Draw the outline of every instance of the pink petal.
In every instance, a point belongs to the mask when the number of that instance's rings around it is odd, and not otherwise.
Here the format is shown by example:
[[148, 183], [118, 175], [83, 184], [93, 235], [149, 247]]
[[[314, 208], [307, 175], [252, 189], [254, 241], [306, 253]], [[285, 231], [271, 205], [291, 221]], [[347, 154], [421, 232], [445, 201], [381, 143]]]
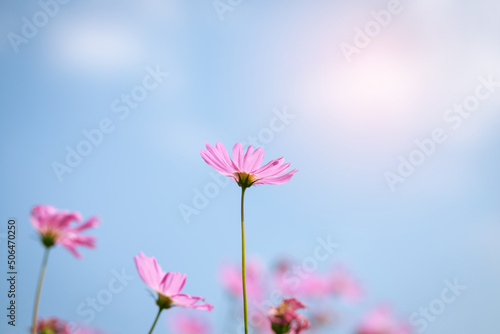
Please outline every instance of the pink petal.
[[208, 151], [212, 154], [213, 158], [212, 160], [217, 161], [220, 166], [225, 170], [230, 173], [234, 171], [234, 167], [230, 159], [226, 159], [224, 152], [227, 154], [223, 145], [219, 142], [218, 141], [215, 148], [209, 144], [207, 143], [206, 142], [206, 147]]
[[64, 247], [73, 254], [76, 258], [81, 259], [82, 257], [82, 256], [76, 249], [73, 244], [62, 244], [63, 248]]
[[256, 170], [255, 170], [253, 174], [258, 175], [259, 175], [269, 170], [270, 169], [275, 168], [275, 166], [278, 166], [282, 164], [284, 160], [284, 158], [278, 158], [267, 163], [267, 164]]
[[187, 275], [185, 274], [169, 272], [164, 277], [160, 284], [160, 292], [166, 296], [170, 296], [179, 294], [185, 284]]
[[259, 179], [277, 176], [285, 172], [289, 168], [290, 164], [291, 163], [287, 163], [287, 164], [272, 166], [274, 167], [270, 168], [266, 171], [259, 174], [257, 174]]
[[81, 221], [81, 217], [80, 213], [76, 212], [63, 211], [59, 211], [58, 213], [52, 216], [49, 220], [50, 220], [50, 224], [52, 228], [60, 229], [64, 229], [68, 227], [72, 221], [77, 221], [77, 222]]
[[74, 228], [73, 231], [78, 232], [91, 228], [96, 227], [100, 225], [100, 222], [97, 216], [93, 216], [95, 217], [91, 217], [86, 223], [82, 224], [77, 227]]
[[243, 158], [244, 151], [241, 143], [239, 142], [235, 144], [233, 148], [233, 161], [239, 171], [242, 171], [244, 166], [243, 167], [243, 162], [244, 156]]
[[179, 295], [171, 296], [171, 298], [175, 305], [182, 307], [188, 308], [208, 311], [212, 311], [213, 310], [213, 306], [209, 303], [205, 303], [195, 304], [199, 301], [204, 301], [203, 297], [190, 296], [186, 294], [177, 294]]
[[264, 156], [264, 150], [263, 148], [259, 148], [255, 150], [253, 154], [253, 163], [248, 166], [248, 168], [251, 173], [262, 165]]
[[30, 217], [32, 224], [35, 228], [38, 231], [45, 223], [49, 218], [55, 214], [56, 214], [57, 210], [55, 207], [48, 205], [38, 205], [33, 208]]
[[95, 237], [91, 236], [82, 235], [74, 233], [69, 232], [64, 234], [60, 237], [56, 239], [56, 243], [65, 246], [69, 246], [73, 247], [78, 246], [84, 246], [92, 248], [96, 247], [95, 242]]
[[218, 160], [219, 159], [207, 150], [201, 150], [201, 155], [203, 159], [206, 163], [214, 168], [221, 173], [225, 175], [231, 174], [231, 172], [222, 162]]
[[151, 288], [157, 292], [161, 292], [160, 287], [160, 282], [162, 281], [166, 274], [164, 273], [154, 257], [149, 257], [145, 256], [141, 251], [139, 256], [135, 256], [134, 259], [138, 273], [142, 280]]
[[220, 155], [224, 160], [229, 169], [233, 172], [237, 170], [237, 168], [236, 166], [229, 156], [229, 155], [225, 147], [221, 142], [217, 142], [216, 145], [216, 149], [219, 151]]
[[251, 172], [250, 165], [253, 165], [253, 159], [254, 161], [253, 152], [254, 150], [252, 145], [250, 145], [247, 149], [247, 151], [244, 157], [243, 161], [243, 165], [242, 167], [243, 171], [248, 172], [249, 174], [250, 170]]
[[283, 184], [289, 181], [296, 172], [298, 172], [298, 170], [293, 170], [288, 173], [284, 175], [277, 177], [273, 178], [269, 178], [263, 179], [257, 182], [257, 184]]

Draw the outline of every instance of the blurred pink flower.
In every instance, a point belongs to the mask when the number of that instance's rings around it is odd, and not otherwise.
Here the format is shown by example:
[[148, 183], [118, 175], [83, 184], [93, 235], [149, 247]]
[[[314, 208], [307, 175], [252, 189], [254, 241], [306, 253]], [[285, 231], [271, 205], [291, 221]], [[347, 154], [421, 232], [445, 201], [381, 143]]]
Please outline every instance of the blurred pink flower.
[[311, 322], [315, 328], [316, 327], [325, 326], [335, 324], [338, 322], [338, 315], [336, 311], [323, 306], [321, 309], [314, 311], [311, 312], [310, 316]]
[[257, 308], [255, 304], [249, 306], [250, 311], [249, 312], [249, 319], [251, 325], [254, 329], [256, 333], [263, 334], [276, 334], [271, 328], [271, 323], [268, 315], [264, 308], [264, 302], [262, 302], [262, 308]]
[[331, 293], [329, 283], [328, 276], [324, 275], [311, 273], [303, 279], [303, 281], [299, 290], [299, 294], [308, 297], [324, 297], [330, 293]]
[[205, 300], [201, 297], [197, 297], [180, 293], [186, 281], [186, 274], [175, 273], [171, 272], [165, 273], [157, 263], [156, 259], [153, 257], [147, 257], [141, 252], [139, 255], [134, 257], [138, 273], [143, 281], [152, 289], [158, 293], [157, 305], [162, 309], [167, 309], [173, 306], [209, 311], [213, 309], [212, 305], [208, 303], [198, 303], [196, 302]]
[[79, 328], [75, 329], [77, 330], [72, 331], [72, 334], [104, 334], [104, 332], [86, 327], [83, 327]]
[[172, 333], [177, 334], [206, 334], [210, 333], [210, 329], [207, 323], [196, 317], [190, 317], [180, 314], [179, 314], [170, 321], [170, 325]]
[[285, 299], [278, 307], [271, 307], [268, 313], [269, 318], [273, 331], [277, 334], [299, 334], [305, 329], [309, 328], [309, 322], [306, 317], [296, 312], [296, 310], [306, 308], [303, 304], [294, 298], [289, 299]]
[[395, 319], [393, 315], [390, 307], [386, 306], [379, 306], [367, 314], [363, 319], [358, 327], [357, 334], [409, 334], [412, 332], [410, 326], [404, 322]]
[[271, 161], [263, 166], [264, 148], [258, 148], [254, 151], [253, 146], [249, 146], [245, 154], [242, 143], [236, 143], [232, 152], [232, 161], [226, 149], [222, 143], [217, 142], [216, 147], [212, 146], [206, 142], [206, 149], [201, 150], [201, 155], [205, 162], [224, 175], [232, 178], [242, 187], [246, 188], [256, 184], [282, 184], [288, 182], [298, 170], [293, 170], [287, 173], [290, 163], [284, 164], [284, 158], [279, 158]]
[[70, 330], [69, 324], [68, 324], [62, 320], [53, 317], [44, 320], [42, 319], [38, 320], [36, 327], [36, 334], [72, 334]]
[[344, 268], [340, 267], [336, 267], [328, 276], [329, 290], [340, 297], [353, 301], [359, 300], [363, 295], [363, 291], [361, 285], [355, 280], [351, 274], [347, 272]]
[[55, 245], [62, 245], [75, 255], [78, 259], [82, 257], [76, 250], [76, 246], [83, 246], [93, 248], [95, 247], [95, 237], [91, 236], [82, 235], [81, 232], [87, 229], [95, 227], [99, 225], [99, 219], [94, 216], [84, 223], [74, 227], [69, 226], [74, 221], [78, 223], [82, 220], [79, 212], [71, 212], [57, 209], [49, 205], [39, 205], [34, 207], [31, 213], [31, 223], [40, 235], [42, 243], [47, 247]]
[[[264, 286], [263, 282], [264, 270], [262, 264], [256, 258], [248, 261], [246, 268], [246, 285], [248, 297], [255, 300], [261, 300], [264, 292]], [[219, 276], [223, 287], [232, 295], [237, 298], [241, 298], [243, 293], [242, 284], [242, 274], [240, 265], [226, 263], [221, 266]]]
[[281, 261], [278, 265], [274, 275], [274, 280], [278, 289], [288, 296], [299, 296], [304, 298], [317, 297], [323, 297], [331, 292], [330, 290], [328, 277], [325, 275], [321, 275], [317, 273], [305, 273], [297, 274], [296, 269], [299, 265], [294, 265], [287, 261]]
[[360, 286], [347, 271], [339, 267], [335, 268], [329, 273], [316, 273], [312, 272], [302, 276], [295, 274], [291, 264], [284, 261], [279, 264], [274, 276], [276, 286], [285, 294], [291, 296], [295, 295], [307, 298], [315, 298], [322, 297], [333, 294], [351, 300], [358, 300], [362, 295], [362, 290]]
[[273, 278], [274, 284], [283, 294], [288, 296], [297, 295], [301, 284], [301, 280], [294, 275], [291, 270], [291, 263], [286, 260], [280, 260], [277, 264], [274, 270], [273, 274]]

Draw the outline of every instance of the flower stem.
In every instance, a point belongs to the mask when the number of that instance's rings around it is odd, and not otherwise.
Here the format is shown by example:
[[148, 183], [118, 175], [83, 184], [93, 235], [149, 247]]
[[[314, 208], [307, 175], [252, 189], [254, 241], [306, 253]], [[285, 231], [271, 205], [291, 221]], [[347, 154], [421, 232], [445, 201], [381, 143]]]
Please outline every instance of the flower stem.
[[162, 310], [164, 309], [160, 308], [159, 309], [159, 310], [154, 322], [149, 332], [149, 334], [152, 334], [158, 320]]
[[245, 334], [248, 334], [248, 326], [247, 305], [246, 282], [246, 275], [245, 252], [245, 244], [244, 221], [244, 198], [246, 187], [242, 187], [241, 206], [241, 222], [242, 244], [242, 279], [243, 293], [244, 315], [245, 330]]
[[38, 314], [38, 310], [41, 292], [44, 277], [47, 264], [48, 260], [49, 251], [49, 247], [45, 247], [45, 249], [41, 268], [38, 282], [36, 295], [35, 300], [32, 325], [32, 331], [31, 329], [32, 334], [36, 334], [36, 330]]

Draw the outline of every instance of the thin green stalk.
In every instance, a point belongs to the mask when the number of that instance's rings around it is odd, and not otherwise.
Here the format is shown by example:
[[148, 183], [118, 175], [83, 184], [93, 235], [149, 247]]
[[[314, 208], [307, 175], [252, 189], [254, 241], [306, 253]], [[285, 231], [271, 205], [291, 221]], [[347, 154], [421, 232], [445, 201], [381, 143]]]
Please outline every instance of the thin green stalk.
[[246, 275], [245, 252], [245, 244], [244, 221], [244, 198], [246, 187], [242, 187], [241, 206], [241, 221], [242, 243], [242, 276], [243, 294], [244, 312], [245, 334], [248, 334], [248, 327], [247, 306], [246, 282]]
[[45, 247], [45, 249], [41, 268], [38, 282], [34, 308], [32, 326], [32, 334], [36, 334], [36, 329], [38, 314], [38, 310], [41, 293], [43, 282], [44, 277], [48, 260], [49, 251], [49, 247]]
[[159, 309], [159, 310], [154, 322], [149, 332], [149, 334], [152, 334], [158, 320], [162, 310], [164, 309], [160, 308]]

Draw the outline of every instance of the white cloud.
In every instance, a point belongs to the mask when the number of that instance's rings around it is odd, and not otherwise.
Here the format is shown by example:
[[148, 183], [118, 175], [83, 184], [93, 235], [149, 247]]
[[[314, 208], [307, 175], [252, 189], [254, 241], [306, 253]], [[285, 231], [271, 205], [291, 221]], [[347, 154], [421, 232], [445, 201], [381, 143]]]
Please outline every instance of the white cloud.
[[85, 19], [78, 20], [69, 20], [57, 29], [52, 37], [52, 47], [51, 57], [58, 63], [77, 71], [95, 71], [99, 72], [106, 71], [116, 71], [135, 64], [139, 64], [146, 51], [140, 37], [129, 27], [123, 24], [101, 20]]

